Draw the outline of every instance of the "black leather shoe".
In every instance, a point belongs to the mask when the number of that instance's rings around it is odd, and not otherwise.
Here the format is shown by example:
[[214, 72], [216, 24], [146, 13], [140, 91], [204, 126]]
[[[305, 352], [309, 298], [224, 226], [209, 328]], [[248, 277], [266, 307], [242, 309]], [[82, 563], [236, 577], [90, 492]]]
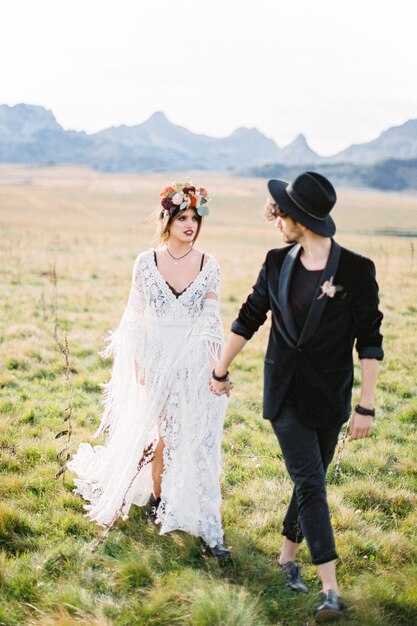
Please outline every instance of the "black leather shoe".
[[334, 590], [329, 590], [323, 593], [323, 603], [318, 608], [315, 617], [316, 622], [321, 623], [341, 619], [347, 614], [347, 607]]
[[294, 591], [298, 592], [307, 593], [308, 589], [301, 576], [300, 566], [295, 562], [290, 561], [282, 565], [278, 563], [283, 570], [286, 578], [286, 582], [289, 587]]
[[146, 518], [149, 522], [155, 525], [159, 525], [160, 521], [157, 516], [158, 509], [161, 499], [160, 497], [156, 498], [151, 494], [147, 507]]
[[230, 560], [232, 556], [231, 553], [231, 549], [225, 548], [223, 544], [217, 544], [213, 547], [211, 547], [203, 541], [205, 550], [209, 555], [223, 561]]

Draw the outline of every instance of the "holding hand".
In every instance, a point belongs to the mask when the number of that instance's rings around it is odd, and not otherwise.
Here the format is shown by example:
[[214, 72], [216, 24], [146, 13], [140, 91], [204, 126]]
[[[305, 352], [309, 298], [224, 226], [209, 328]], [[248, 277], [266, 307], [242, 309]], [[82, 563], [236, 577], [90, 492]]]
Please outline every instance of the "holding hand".
[[222, 354], [213, 371], [209, 383], [210, 390], [216, 395], [222, 395], [226, 394], [229, 398], [233, 385], [229, 377], [228, 368], [244, 346], [248, 340], [243, 337], [232, 332], [231, 333], [223, 350]]
[[226, 394], [229, 398], [230, 392], [233, 387], [232, 383], [229, 379], [225, 381], [217, 381], [212, 377], [209, 382], [209, 386], [211, 391], [216, 395], [222, 395]]
[[226, 369], [225, 373], [220, 375], [216, 371], [215, 367], [212, 372], [212, 377], [210, 378], [209, 385], [211, 391], [216, 395], [223, 395], [225, 394], [229, 397], [231, 389], [234, 387], [230, 380], [229, 373]]

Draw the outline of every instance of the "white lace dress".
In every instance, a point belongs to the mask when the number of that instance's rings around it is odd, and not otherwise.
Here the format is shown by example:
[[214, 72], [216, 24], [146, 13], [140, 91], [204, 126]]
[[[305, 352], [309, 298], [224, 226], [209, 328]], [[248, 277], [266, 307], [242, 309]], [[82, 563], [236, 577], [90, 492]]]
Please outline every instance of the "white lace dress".
[[103, 356], [114, 356], [112, 375], [106, 389], [105, 407], [100, 426], [93, 437], [107, 432], [106, 446], [82, 443], [68, 466], [79, 477], [75, 480], [76, 490], [90, 503], [85, 506], [89, 517], [104, 526], [112, 526], [118, 517], [127, 518], [131, 504], [145, 505], [152, 491], [151, 460], [160, 435], [165, 444], [161, 500], [158, 513], [161, 523], [161, 533], [179, 529], [201, 537], [211, 546], [223, 541], [220, 511], [221, 438], [227, 402], [226, 396], [213, 396], [208, 387], [211, 369], [218, 360], [223, 342], [223, 332], [219, 316], [220, 269], [216, 260], [210, 256], [197, 277], [178, 298], [174, 294], [156, 266], [153, 249], [139, 255], [134, 265], [131, 292], [120, 325], [110, 338], [110, 343]]

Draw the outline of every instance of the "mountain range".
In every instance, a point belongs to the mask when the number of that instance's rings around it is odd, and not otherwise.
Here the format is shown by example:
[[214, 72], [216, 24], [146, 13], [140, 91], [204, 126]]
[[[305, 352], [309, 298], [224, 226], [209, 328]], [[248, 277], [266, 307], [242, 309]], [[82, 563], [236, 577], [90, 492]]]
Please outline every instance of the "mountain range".
[[[161, 111], [156, 113], [139, 125], [111, 127], [91, 135], [83, 131], [65, 130], [56, 120], [52, 112], [40, 106], [19, 104], [14, 106], [0, 105], [0, 162], [7, 163], [54, 164], [78, 164], [109, 172], [139, 172], [206, 169], [231, 170], [240, 175], [264, 176], [266, 172], [291, 172], [319, 166], [321, 171], [333, 172], [333, 177], [347, 185], [362, 186], [373, 179], [379, 185], [381, 176], [372, 171], [377, 167], [381, 172], [385, 188], [394, 189], [410, 188], [409, 182], [417, 172], [412, 169], [417, 161], [417, 120], [411, 120], [400, 126], [388, 128], [374, 141], [352, 146], [330, 157], [322, 157], [310, 148], [304, 136], [300, 135], [289, 145], [282, 148], [255, 128], [239, 128], [226, 138], [216, 138], [194, 133], [183, 127], [171, 123]], [[386, 169], [382, 163], [388, 160], [397, 172], [396, 179], [391, 185], [386, 179]]]

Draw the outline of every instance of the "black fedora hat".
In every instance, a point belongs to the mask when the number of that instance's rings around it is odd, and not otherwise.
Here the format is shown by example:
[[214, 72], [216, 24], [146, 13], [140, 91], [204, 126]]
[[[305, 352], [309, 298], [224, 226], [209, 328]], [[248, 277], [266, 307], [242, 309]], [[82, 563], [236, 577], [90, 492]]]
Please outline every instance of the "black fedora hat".
[[268, 186], [269, 192], [281, 211], [313, 232], [324, 237], [331, 237], [335, 234], [336, 228], [334, 221], [329, 214], [336, 202], [336, 193], [332, 184], [323, 176], [314, 172], [305, 172], [297, 177], [291, 184], [280, 180], [268, 180]]

